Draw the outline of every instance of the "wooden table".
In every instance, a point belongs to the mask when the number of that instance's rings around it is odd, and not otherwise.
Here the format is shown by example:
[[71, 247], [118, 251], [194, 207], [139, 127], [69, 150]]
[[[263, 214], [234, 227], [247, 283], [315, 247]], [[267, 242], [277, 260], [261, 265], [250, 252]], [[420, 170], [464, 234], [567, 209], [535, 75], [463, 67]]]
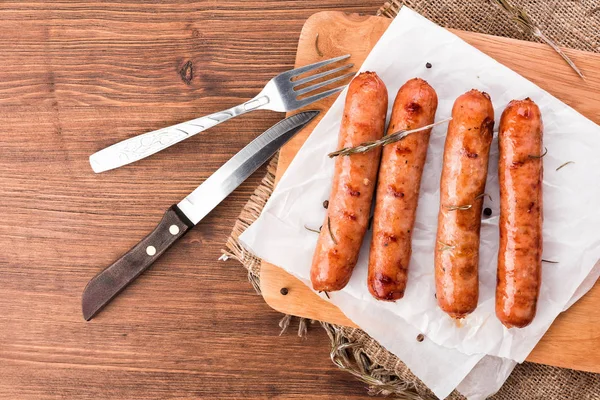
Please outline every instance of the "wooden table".
[[324, 8], [373, 14], [382, 0], [228, 1], [45, 1], [1, 2], [0, 14], [0, 250], [0, 399], [44, 398], [188, 398], [265, 397], [356, 398], [365, 396], [364, 385], [330, 364], [328, 338], [320, 328], [311, 328], [307, 342], [290, 333], [278, 337], [280, 314], [271, 310], [247, 283], [245, 272], [235, 261], [218, 262], [219, 253], [242, 206], [265, 172], [261, 169], [89, 324], [81, 316], [80, 294], [87, 281], [148, 233], [171, 203], [177, 202], [251, 139], [281, 118], [281, 114], [266, 111], [253, 113], [210, 130], [137, 164], [96, 176], [88, 165], [87, 157], [98, 149], [131, 136], [225, 108], [252, 97], [270, 77], [293, 66], [297, 41], [304, 19]]

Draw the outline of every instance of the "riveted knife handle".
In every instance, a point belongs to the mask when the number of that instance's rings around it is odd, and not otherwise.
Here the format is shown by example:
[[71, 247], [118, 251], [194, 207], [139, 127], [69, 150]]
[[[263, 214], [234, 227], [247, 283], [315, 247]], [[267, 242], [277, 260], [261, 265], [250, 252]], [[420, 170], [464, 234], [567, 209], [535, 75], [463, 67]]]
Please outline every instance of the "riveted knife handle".
[[162, 219], [155, 229], [135, 246], [115, 262], [89, 281], [82, 295], [82, 307], [84, 318], [89, 320], [142, 273], [147, 269], [167, 250], [190, 229], [195, 225], [181, 212], [177, 206], [173, 205], [165, 213]]

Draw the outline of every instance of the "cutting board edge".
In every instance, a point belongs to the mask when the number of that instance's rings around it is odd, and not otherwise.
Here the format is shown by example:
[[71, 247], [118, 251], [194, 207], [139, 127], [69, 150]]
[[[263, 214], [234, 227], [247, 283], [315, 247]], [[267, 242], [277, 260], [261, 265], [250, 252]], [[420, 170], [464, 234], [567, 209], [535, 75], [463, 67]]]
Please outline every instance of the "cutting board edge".
[[[271, 295], [275, 292], [279, 292], [281, 285], [268, 285], [269, 279], [273, 271], [279, 271], [287, 280], [290, 276], [301, 286], [292, 288], [301, 292], [306, 291], [310, 294], [311, 301], [320, 304], [331, 304], [314, 293], [302, 282], [289, 274], [278, 266], [263, 262], [261, 268], [261, 286], [265, 300], [269, 306], [280, 312], [351, 327], [356, 327], [339, 309], [335, 308], [334, 317], [325, 316], [311, 308], [297, 310], [289, 305], [293, 297], [288, 295], [285, 301], [278, 301], [284, 297], [278, 297]], [[573, 81], [578, 86], [582, 86], [577, 76], [552, 49], [542, 43], [528, 42], [515, 39], [449, 29], [453, 33], [470, 44], [474, 41], [482, 41], [487, 42], [493, 47], [502, 47], [508, 44], [517, 44], [533, 50], [550, 59], [552, 63], [558, 63], [557, 70], [561, 70], [560, 77], [568, 84]], [[600, 364], [593, 364], [582, 362], [576, 365], [556, 356], [550, 361], [539, 354], [537, 350], [540, 344], [545, 344], [543, 339], [528, 357], [528, 361], [561, 367], [600, 373]], [[591, 53], [573, 49], [565, 49], [566, 53], [575, 60], [584, 72], [595, 70], [600, 64], [600, 54]], [[357, 14], [348, 14], [337, 11], [322, 11], [308, 18], [302, 29], [303, 34], [306, 35], [307, 23], [317, 17], [325, 17], [338, 14], [347, 17], [367, 20], [375, 19], [389, 23], [387, 18], [372, 16], [361, 16], [357, 18]], [[592, 110], [591, 115], [579, 108], [578, 111], [589, 118], [599, 122], [600, 114], [596, 109]], [[275, 185], [287, 167], [281, 161], [277, 167]], [[600, 76], [592, 74], [592, 78], [588, 77], [588, 81], [592, 81], [596, 86], [600, 85]], [[535, 76], [528, 76], [522, 72], [525, 78], [542, 87]], [[600, 101], [600, 96], [585, 92], [591, 95], [590, 103]], [[298, 51], [296, 58], [296, 65], [300, 65], [298, 62], [300, 55]], [[495, 59], [494, 55], [487, 54]], [[288, 286], [293, 285], [286, 281]], [[551, 350], [546, 349], [549, 355]], [[570, 356], [569, 361], [575, 358]]]

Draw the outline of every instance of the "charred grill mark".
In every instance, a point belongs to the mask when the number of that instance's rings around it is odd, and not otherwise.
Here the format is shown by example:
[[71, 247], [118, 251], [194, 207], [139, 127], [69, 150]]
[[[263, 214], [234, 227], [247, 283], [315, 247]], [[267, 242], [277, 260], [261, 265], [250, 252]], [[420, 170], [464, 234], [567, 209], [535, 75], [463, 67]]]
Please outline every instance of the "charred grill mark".
[[461, 151], [462, 154], [467, 156], [468, 158], [475, 159], [478, 157], [478, 154], [470, 151], [468, 149], [464, 148]]
[[535, 207], [535, 203], [533, 202], [531, 202], [528, 207], [527, 213], [531, 213], [531, 210], [532, 212], [534, 205]]
[[388, 188], [388, 192], [394, 196], [396, 198], [402, 198], [404, 197], [404, 193], [400, 191], [393, 185], [389, 185]]
[[393, 280], [389, 277], [388, 276], [381, 273], [377, 273], [376, 276], [376, 280], [383, 284], [389, 284], [393, 282]]
[[397, 146], [395, 150], [396, 154], [400, 155], [411, 154], [412, 152], [412, 150], [406, 147], [403, 147]]
[[415, 113], [419, 112], [422, 108], [418, 103], [414, 102], [409, 102], [405, 107], [406, 111], [410, 113]]
[[381, 235], [384, 246], [386, 246], [390, 243], [396, 243], [397, 241], [397, 237], [393, 234], [382, 232]]
[[357, 219], [357, 217], [355, 213], [347, 211], [342, 211], [342, 216], [346, 219], [353, 221], [356, 221]]
[[360, 195], [360, 191], [356, 190], [349, 185], [347, 184], [346, 183], [345, 188], [350, 196], [355, 197], [359, 197]]
[[482, 134], [486, 134], [493, 135], [494, 120], [490, 117], [486, 117], [483, 121], [480, 128]]

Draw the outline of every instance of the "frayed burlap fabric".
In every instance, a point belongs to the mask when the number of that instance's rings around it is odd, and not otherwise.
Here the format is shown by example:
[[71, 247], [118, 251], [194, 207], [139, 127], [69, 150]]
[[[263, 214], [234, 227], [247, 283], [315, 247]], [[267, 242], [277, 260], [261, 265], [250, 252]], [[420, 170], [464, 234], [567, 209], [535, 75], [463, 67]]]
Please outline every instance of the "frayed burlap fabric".
[[[406, 5], [436, 23], [445, 27], [524, 40], [536, 40], [531, 33], [520, 30], [519, 26], [510, 21], [509, 17], [503, 9], [497, 5], [495, 0], [395, 0], [386, 2], [376, 13], [382, 16], [393, 18], [402, 5]], [[510, 0], [510, 3], [523, 9], [540, 30], [558, 45], [593, 52], [600, 52], [600, 1], [596, 0]]]
[[[321, 323], [331, 340], [331, 360], [339, 367], [368, 384], [370, 395], [388, 395], [402, 399], [436, 399], [433, 393], [396, 357], [359, 329]], [[534, 399], [555, 400], [600, 400], [600, 374], [582, 372], [526, 362], [517, 366], [500, 391], [491, 399], [502, 400], [530, 400]], [[540, 1], [513, 0], [513, 4], [523, 7], [540, 29], [559, 45], [590, 51], [600, 52], [600, 3], [596, 0], [574, 0]], [[504, 11], [495, 5], [493, 0], [406, 0], [402, 2], [396, 0], [385, 3], [376, 14], [392, 18], [396, 15], [401, 5], [405, 4], [435, 22], [446, 27], [529, 40], [534, 38], [511, 23]], [[247, 269], [250, 282], [259, 292], [260, 260], [240, 247], [237, 238], [259, 215], [273, 190], [277, 160], [276, 156], [270, 163], [266, 175], [242, 211], [227, 242], [226, 256], [237, 259]], [[301, 336], [306, 332], [307, 321], [300, 319], [298, 332]], [[287, 316], [281, 322], [283, 330], [289, 326], [291, 317]], [[458, 392], [454, 391], [448, 399], [464, 399]]]

